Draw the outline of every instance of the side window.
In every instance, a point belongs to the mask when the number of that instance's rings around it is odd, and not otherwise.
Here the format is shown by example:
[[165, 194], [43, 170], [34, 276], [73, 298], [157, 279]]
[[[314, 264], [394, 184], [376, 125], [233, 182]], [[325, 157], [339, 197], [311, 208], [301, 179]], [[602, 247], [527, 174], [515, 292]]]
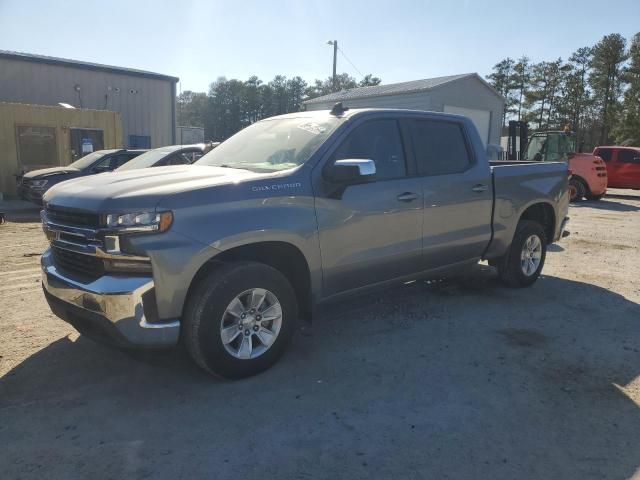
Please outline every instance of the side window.
[[92, 171], [98, 172], [102, 172], [109, 171], [111, 168], [111, 163], [112, 157], [108, 156], [103, 158], [94, 164], [91, 168]]
[[370, 121], [356, 128], [343, 142], [334, 155], [333, 160], [348, 159], [369, 159], [374, 161], [376, 166], [376, 179], [381, 180], [405, 177], [407, 172], [404, 152], [397, 122], [390, 120], [376, 120]]
[[458, 123], [432, 120], [415, 120], [410, 122], [410, 130], [416, 158], [419, 175], [442, 175], [460, 173], [468, 169], [471, 164], [471, 161], [462, 129]]
[[601, 157], [603, 161], [608, 162], [611, 160], [612, 156], [612, 150], [610, 149], [599, 149], [596, 155]]
[[637, 163], [633, 161], [635, 156], [636, 157], [640, 156], [640, 153], [630, 150], [619, 150], [618, 153], [618, 161], [621, 163]]
[[112, 157], [111, 166], [112, 169], [115, 169], [123, 165], [127, 162], [132, 158], [130, 155], [126, 154], [121, 154]]

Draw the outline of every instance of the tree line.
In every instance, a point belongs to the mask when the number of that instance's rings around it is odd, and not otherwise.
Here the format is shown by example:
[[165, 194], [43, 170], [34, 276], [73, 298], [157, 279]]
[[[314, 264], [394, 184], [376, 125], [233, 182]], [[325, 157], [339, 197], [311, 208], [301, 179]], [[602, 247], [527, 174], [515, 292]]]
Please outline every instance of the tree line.
[[206, 139], [221, 141], [254, 122], [267, 117], [298, 111], [302, 108], [302, 101], [333, 92], [356, 87], [378, 85], [382, 81], [370, 73], [359, 81], [345, 72], [336, 76], [335, 84], [332, 77], [322, 80], [317, 79], [309, 84], [299, 76], [291, 78], [279, 75], [269, 82], [265, 83], [256, 76], [252, 76], [246, 81], [221, 77], [211, 84], [208, 93], [188, 91], [180, 93], [177, 98], [177, 121], [179, 125], [204, 127]]
[[[577, 133], [578, 143], [586, 151], [597, 145], [617, 143], [640, 145], [640, 32], [628, 42], [621, 34], [605, 35], [596, 45], [579, 48], [567, 59], [544, 60], [536, 63], [525, 55], [518, 59], [506, 58], [495, 64], [487, 79], [507, 100], [502, 120], [503, 126], [513, 119], [528, 122], [531, 130], [563, 129], [568, 125]], [[208, 92], [183, 91], [177, 98], [178, 125], [205, 127], [205, 139], [221, 141], [254, 122], [270, 116], [299, 111], [304, 100], [351, 88], [381, 84], [381, 79], [369, 74], [359, 81], [346, 73], [338, 74], [334, 85], [332, 77], [308, 83], [299, 76], [288, 78], [280, 74], [267, 83], [254, 76], [245, 81], [221, 77], [211, 84]]]
[[496, 64], [486, 79], [507, 99], [502, 121], [504, 126], [510, 120], [521, 120], [529, 123], [530, 128], [537, 130], [562, 129], [568, 125], [576, 132], [579, 144], [586, 151], [597, 145], [612, 144], [627, 144], [640, 145], [640, 32], [628, 42], [621, 34], [605, 35], [596, 45], [579, 48], [565, 61], [560, 58], [533, 63], [525, 54], [520, 59], [505, 58]]

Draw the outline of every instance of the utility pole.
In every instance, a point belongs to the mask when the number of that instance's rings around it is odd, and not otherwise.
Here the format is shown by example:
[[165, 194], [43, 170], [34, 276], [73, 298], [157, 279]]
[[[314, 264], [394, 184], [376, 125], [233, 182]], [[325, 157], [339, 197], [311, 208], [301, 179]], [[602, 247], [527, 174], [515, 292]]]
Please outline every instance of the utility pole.
[[332, 86], [334, 93], [337, 89], [337, 74], [336, 70], [337, 64], [337, 58], [338, 44], [337, 40], [332, 40], [334, 41], [328, 41], [327, 44], [329, 45], [333, 45], [333, 69], [332, 82]]

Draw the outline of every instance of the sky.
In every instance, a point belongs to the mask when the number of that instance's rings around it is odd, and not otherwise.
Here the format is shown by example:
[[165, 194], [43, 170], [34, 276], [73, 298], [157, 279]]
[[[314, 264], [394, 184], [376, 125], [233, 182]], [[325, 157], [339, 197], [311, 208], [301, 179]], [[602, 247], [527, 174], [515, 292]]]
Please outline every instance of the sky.
[[179, 90], [207, 91], [210, 83], [221, 76], [245, 80], [253, 74], [267, 82], [279, 73], [288, 77], [299, 75], [309, 82], [331, 76], [333, 50], [326, 41], [336, 39], [343, 54], [338, 53], [338, 72], [346, 72], [358, 78], [370, 72], [387, 83], [472, 72], [487, 75], [495, 63], [508, 56], [515, 58], [525, 54], [535, 61], [566, 58], [579, 47], [592, 45], [608, 33], [620, 33], [628, 39], [640, 30], [640, 0], [520, 1], [342, 0], [233, 0], [215, 1], [183, 0], [179, 1], [93, 0], [0, 0], [0, 49], [25, 52], [147, 70], [180, 77]]

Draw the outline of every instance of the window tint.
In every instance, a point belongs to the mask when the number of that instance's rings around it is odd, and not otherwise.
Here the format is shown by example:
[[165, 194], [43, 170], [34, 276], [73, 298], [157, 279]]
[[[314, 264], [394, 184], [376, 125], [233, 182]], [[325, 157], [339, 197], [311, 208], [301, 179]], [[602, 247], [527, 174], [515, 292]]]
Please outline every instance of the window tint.
[[97, 162], [91, 167], [93, 171], [103, 171], [101, 172], [107, 171], [111, 169], [111, 161], [113, 157], [109, 156], [106, 157]]
[[410, 123], [410, 130], [416, 157], [419, 175], [440, 175], [458, 173], [465, 171], [471, 163], [464, 136], [459, 124], [451, 122], [424, 120], [415, 120]]
[[112, 157], [111, 166], [112, 169], [118, 168], [127, 162], [132, 158], [129, 154], [121, 154]]
[[374, 120], [357, 127], [344, 141], [334, 155], [334, 160], [347, 159], [369, 159], [374, 161], [376, 166], [376, 180], [389, 179], [402, 177], [406, 175], [406, 166], [402, 143], [396, 120]]
[[599, 149], [596, 155], [601, 157], [603, 161], [608, 162], [611, 160], [612, 156], [612, 150], [610, 149]]
[[622, 163], [637, 163], [635, 162], [634, 161], [634, 157], [640, 157], [640, 153], [637, 152], [632, 150], [619, 150], [618, 153], [618, 161]]

